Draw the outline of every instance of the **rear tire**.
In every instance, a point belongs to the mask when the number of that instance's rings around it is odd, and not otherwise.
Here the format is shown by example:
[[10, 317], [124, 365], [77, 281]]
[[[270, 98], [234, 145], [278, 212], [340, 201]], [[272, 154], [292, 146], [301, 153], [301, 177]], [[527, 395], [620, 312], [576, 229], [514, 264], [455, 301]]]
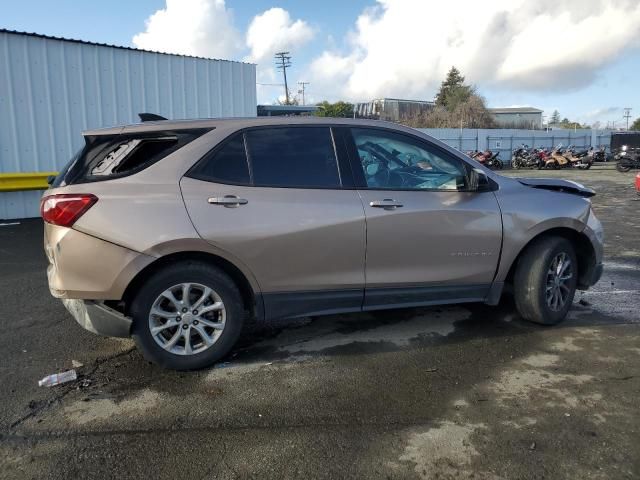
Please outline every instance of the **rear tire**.
[[574, 249], [570, 242], [562, 237], [551, 236], [541, 238], [533, 242], [520, 257], [517, 264], [514, 279], [514, 296], [517, 310], [523, 318], [529, 321], [544, 325], [554, 325], [563, 321], [572, 305], [575, 294], [577, 282], [577, 261]]
[[619, 160], [616, 164], [616, 169], [620, 172], [627, 172], [631, 169], [631, 165], [624, 163], [626, 164], [622, 164]]
[[[132, 336], [145, 358], [165, 368], [177, 370], [193, 370], [208, 367], [225, 356], [235, 344], [241, 332], [245, 314], [241, 294], [231, 278], [222, 271], [203, 262], [189, 261], [172, 265], [156, 273], [144, 283], [131, 305], [131, 314], [133, 318]], [[173, 313], [167, 316], [151, 314], [152, 310]], [[152, 328], [161, 328], [163, 333], [151, 333]], [[183, 291], [184, 285], [188, 285], [186, 300]], [[198, 300], [207, 297], [199, 306]]]

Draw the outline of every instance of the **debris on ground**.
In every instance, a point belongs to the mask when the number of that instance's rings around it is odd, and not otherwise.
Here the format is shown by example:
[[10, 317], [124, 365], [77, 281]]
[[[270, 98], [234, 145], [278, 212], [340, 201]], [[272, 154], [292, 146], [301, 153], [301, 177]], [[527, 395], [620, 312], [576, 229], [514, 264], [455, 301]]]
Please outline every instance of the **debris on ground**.
[[50, 375], [45, 377], [38, 382], [39, 387], [45, 386], [49, 387], [53, 386], [67, 382], [73, 381], [77, 379], [77, 374], [74, 369], [67, 371]]
[[230, 366], [232, 364], [229, 362], [223, 362], [215, 365], [214, 368], [217, 369], [226, 368]]
[[71, 362], [74, 369], [76, 368], [80, 368], [84, 366], [85, 365], [81, 362], [76, 360], [72, 360]]
[[431, 372], [429, 373], [435, 372], [439, 369], [436, 368], [429, 368], [424, 370], [427, 372]]
[[591, 304], [591, 303], [583, 298], [581, 298], [578, 303], [583, 306], [590, 306]]
[[536, 442], [532, 442], [529, 447], [530, 450], [532, 451], [536, 449]]

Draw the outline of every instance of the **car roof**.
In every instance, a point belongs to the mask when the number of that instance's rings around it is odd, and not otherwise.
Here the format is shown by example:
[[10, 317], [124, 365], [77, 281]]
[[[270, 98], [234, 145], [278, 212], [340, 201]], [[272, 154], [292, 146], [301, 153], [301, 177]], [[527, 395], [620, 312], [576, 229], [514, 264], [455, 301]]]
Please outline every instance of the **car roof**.
[[258, 126], [305, 125], [342, 125], [365, 126], [383, 126], [403, 129], [400, 125], [390, 122], [378, 120], [323, 117], [309, 116], [302, 117], [297, 116], [289, 117], [260, 117], [238, 118], [201, 119], [167, 120], [153, 121], [88, 130], [83, 132], [83, 136], [112, 135], [123, 133], [140, 133], [158, 131], [211, 128], [239, 129], [247, 127]]

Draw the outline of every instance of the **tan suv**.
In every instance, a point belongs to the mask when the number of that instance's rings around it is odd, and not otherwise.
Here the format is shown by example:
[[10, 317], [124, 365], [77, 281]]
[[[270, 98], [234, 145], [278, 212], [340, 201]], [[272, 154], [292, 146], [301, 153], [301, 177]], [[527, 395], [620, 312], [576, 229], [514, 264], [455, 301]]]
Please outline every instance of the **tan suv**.
[[602, 269], [602, 229], [587, 199], [595, 193], [579, 184], [562, 180], [513, 179], [499, 176], [444, 144], [411, 128], [375, 121], [309, 118], [257, 119], [161, 121], [84, 132], [86, 144], [57, 177], [41, 201], [50, 288], [85, 329], [109, 336], [131, 336], [148, 359], [168, 368], [193, 369], [211, 365], [233, 348], [246, 318], [268, 319], [464, 302], [498, 303], [506, 284], [511, 287], [521, 316], [546, 325], [562, 321], [571, 306], [576, 288], [585, 289], [599, 280]]

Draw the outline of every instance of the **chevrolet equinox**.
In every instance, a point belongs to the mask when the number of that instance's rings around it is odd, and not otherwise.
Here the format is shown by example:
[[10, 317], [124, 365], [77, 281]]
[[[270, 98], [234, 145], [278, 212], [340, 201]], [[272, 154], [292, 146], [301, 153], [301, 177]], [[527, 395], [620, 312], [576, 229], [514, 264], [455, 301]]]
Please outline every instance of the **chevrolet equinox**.
[[380, 121], [310, 118], [156, 121], [84, 132], [85, 145], [61, 171], [41, 200], [50, 290], [86, 330], [109, 336], [132, 337], [146, 358], [165, 367], [182, 370], [208, 367], [228, 353], [238, 338], [247, 317], [259, 320], [466, 302], [498, 303], [506, 286], [512, 292], [520, 316], [546, 326], [563, 320], [572, 304], [576, 289], [586, 289], [597, 282], [602, 272], [603, 230], [591, 207], [592, 190], [577, 183], [556, 179], [526, 179], [501, 177], [443, 143], [416, 130]]

